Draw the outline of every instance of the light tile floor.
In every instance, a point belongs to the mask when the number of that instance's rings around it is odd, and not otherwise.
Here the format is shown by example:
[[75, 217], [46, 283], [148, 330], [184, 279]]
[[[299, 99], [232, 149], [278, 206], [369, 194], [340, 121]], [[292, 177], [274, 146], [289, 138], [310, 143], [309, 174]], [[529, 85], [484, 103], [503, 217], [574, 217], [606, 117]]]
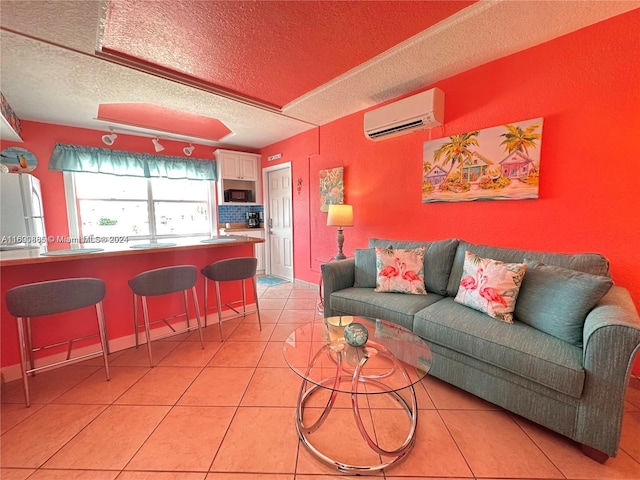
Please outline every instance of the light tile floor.
[[[110, 355], [112, 381], [106, 383], [99, 359], [41, 374], [31, 380], [33, 407], [25, 409], [20, 381], [3, 385], [1, 417], [1, 479], [8, 480], [82, 479], [87, 480], [315, 480], [343, 476], [315, 460], [297, 438], [293, 413], [300, 379], [284, 364], [282, 342], [298, 324], [321, 318], [316, 312], [317, 289], [284, 284], [260, 289], [263, 327], [259, 333], [255, 315], [223, 323], [225, 342], [220, 341], [217, 324], [205, 329], [205, 349], [201, 350], [196, 333], [153, 343], [155, 368], [148, 368], [145, 348], [127, 350]], [[376, 478], [421, 479], [614, 479], [640, 480], [640, 380], [633, 377], [627, 397], [621, 446], [618, 456], [601, 465], [584, 456], [573, 442], [429, 376], [418, 385], [419, 419], [416, 447], [404, 461]], [[339, 398], [336, 407], [313, 441], [339, 455], [342, 460], [356, 463], [371, 460], [369, 450], [361, 446], [347, 398]], [[369, 430], [386, 439], [403, 439], [407, 422], [403, 412], [387, 402], [369, 402]]]

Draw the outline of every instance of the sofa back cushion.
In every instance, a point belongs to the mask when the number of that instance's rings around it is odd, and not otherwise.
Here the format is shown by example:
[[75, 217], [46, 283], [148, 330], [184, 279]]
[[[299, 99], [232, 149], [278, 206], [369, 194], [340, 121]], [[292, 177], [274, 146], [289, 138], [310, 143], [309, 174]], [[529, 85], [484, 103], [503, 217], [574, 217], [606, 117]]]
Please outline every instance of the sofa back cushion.
[[515, 315], [516, 319], [548, 334], [577, 346], [582, 346], [584, 322], [588, 313], [610, 289], [613, 284], [612, 280], [608, 277], [586, 273], [555, 266], [549, 266], [533, 260], [526, 259], [527, 269], [520, 291], [515, 308]]
[[354, 279], [354, 287], [359, 288], [375, 288], [376, 286], [377, 273], [376, 262], [376, 253], [375, 248], [371, 248], [367, 249], [355, 249], [355, 256]]
[[466, 251], [469, 251], [479, 256], [512, 263], [523, 263], [525, 259], [534, 260], [547, 265], [551, 265], [601, 276], [609, 276], [609, 262], [603, 255], [595, 253], [566, 254], [503, 248], [469, 243], [461, 240], [458, 244], [453, 263], [447, 289], [447, 295], [452, 297], [456, 296], [461, 281]]
[[[443, 295], [447, 295], [447, 287], [451, 271], [452, 264], [458, 245], [458, 239], [451, 239], [427, 242], [390, 240], [373, 238], [369, 240], [369, 247], [374, 248], [374, 258], [375, 256], [375, 247], [403, 249], [413, 249], [422, 247], [426, 247], [426, 251], [424, 261], [424, 268], [425, 286], [427, 291]], [[376, 272], [374, 267], [373, 274], [375, 276]]]

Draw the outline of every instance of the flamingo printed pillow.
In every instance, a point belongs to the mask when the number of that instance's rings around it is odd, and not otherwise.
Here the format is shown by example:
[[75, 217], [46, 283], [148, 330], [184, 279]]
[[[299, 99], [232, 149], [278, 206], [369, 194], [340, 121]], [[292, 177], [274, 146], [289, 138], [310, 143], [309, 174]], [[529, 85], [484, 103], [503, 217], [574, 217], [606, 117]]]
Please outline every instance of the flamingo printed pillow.
[[424, 258], [427, 247], [423, 247], [412, 249], [397, 249], [376, 247], [376, 271], [377, 275], [375, 292], [394, 292], [412, 294], [427, 295], [424, 280]]
[[471, 308], [478, 310], [507, 323], [513, 323], [513, 315], [518, 295], [526, 269], [527, 263], [508, 263], [480, 257], [466, 250], [462, 276], [457, 294], [454, 300]]

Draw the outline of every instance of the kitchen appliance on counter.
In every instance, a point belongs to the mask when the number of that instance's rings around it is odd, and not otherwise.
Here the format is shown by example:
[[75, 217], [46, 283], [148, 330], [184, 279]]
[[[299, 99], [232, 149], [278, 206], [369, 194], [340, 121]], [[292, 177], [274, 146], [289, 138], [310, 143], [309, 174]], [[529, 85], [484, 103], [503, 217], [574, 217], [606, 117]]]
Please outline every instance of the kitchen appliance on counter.
[[40, 185], [39, 179], [29, 174], [11, 173], [0, 173], [0, 250], [11, 249], [18, 247], [30, 247], [47, 243]]
[[232, 189], [228, 189], [224, 191], [224, 202], [252, 202], [252, 191], [250, 190]]
[[259, 228], [260, 226], [259, 212], [247, 212], [247, 224], [248, 228]]

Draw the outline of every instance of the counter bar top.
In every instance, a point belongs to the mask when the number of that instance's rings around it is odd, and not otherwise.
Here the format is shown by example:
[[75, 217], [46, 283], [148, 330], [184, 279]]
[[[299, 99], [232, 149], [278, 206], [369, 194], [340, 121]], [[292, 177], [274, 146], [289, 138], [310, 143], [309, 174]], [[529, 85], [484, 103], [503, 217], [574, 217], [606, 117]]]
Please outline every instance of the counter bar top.
[[[158, 246], [143, 248], [139, 245], [145, 246], [145, 241], [134, 244], [121, 243], [123, 244], [104, 246], [104, 250], [94, 251], [91, 247], [102, 248], [99, 244], [93, 244], [77, 249], [78, 245], [70, 245], [60, 249], [32, 248], [9, 250], [0, 252], [0, 267], [78, 260], [90, 257], [98, 257], [102, 258], [155, 253], [165, 253], [169, 251], [176, 251], [217, 248], [250, 244], [263, 243], [264, 239], [248, 237], [241, 235], [230, 235], [221, 237], [207, 239], [203, 238], [193, 239], [163, 239], [158, 242]], [[65, 253], [76, 249], [78, 253]], [[55, 254], [55, 252], [66, 252], [63, 254]]]

